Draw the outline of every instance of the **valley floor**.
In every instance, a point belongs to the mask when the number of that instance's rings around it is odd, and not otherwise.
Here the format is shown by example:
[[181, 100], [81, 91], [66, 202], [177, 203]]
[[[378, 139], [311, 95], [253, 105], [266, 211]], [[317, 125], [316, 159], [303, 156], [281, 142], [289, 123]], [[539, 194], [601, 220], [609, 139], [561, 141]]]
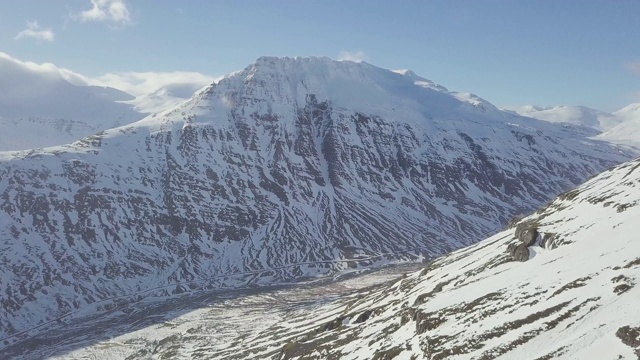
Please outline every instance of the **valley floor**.
[[326, 278], [301, 284], [266, 288], [233, 290], [188, 294], [168, 299], [150, 299], [99, 315], [76, 319], [55, 326], [35, 336], [0, 350], [0, 359], [122, 359], [216, 358], [238, 345], [236, 341], [259, 334], [261, 329], [266, 329], [284, 320], [293, 311], [318, 307], [333, 300], [354, 294], [396, 278], [403, 274], [424, 266], [420, 263], [389, 266], [362, 274], [344, 273], [333, 278]]

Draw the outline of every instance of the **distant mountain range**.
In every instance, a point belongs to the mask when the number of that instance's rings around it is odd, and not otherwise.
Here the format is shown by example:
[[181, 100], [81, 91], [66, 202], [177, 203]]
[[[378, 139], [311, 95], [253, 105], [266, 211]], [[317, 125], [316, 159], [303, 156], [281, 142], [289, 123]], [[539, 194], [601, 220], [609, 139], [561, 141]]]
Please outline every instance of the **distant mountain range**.
[[608, 130], [598, 137], [598, 138], [603, 140], [621, 144], [630, 144], [640, 148], [640, 103], [636, 103], [627, 106], [620, 110], [612, 113], [623, 121], [620, 124]]
[[640, 103], [636, 104], [631, 104], [620, 110], [610, 113], [583, 106], [561, 106], [549, 107], [531, 106], [531, 105], [510, 109], [508, 110], [521, 115], [551, 122], [581, 125], [601, 131], [603, 133], [595, 138], [619, 144], [626, 144], [640, 147]]
[[582, 126], [546, 122], [504, 112], [474, 94], [452, 92], [409, 71], [394, 72], [363, 63], [333, 61], [327, 58], [263, 58], [203, 89], [186, 102], [133, 123], [95, 133], [68, 145], [33, 150], [0, 152], [0, 310], [0, 339], [15, 343], [31, 329], [83, 313], [104, 311], [151, 296], [163, 296], [206, 288], [260, 285], [291, 281], [396, 261], [414, 261], [433, 258], [474, 243], [505, 225], [512, 216], [532, 210], [598, 172], [638, 155], [637, 151], [590, 139], [600, 131]]
[[623, 120], [613, 114], [583, 106], [565, 106], [545, 107], [529, 105], [516, 108], [509, 109], [521, 115], [556, 123], [561, 122], [582, 125], [602, 131], [608, 130], [620, 124]]
[[106, 87], [72, 85], [52, 64], [50, 68], [31, 68], [20, 62], [5, 55], [0, 57], [0, 150], [19, 150], [66, 144], [105, 129], [127, 124], [141, 119], [144, 115], [133, 110], [132, 106], [121, 103], [122, 101], [133, 100], [134, 97], [122, 91]]
[[77, 79], [79, 75], [51, 64], [36, 64], [20, 61], [0, 52], [0, 151], [13, 150], [21, 150], [67, 144], [100, 131], [131, 123], [141, 119], [150, 113], [166, 110], [188, 99], [203, 85], [196, 81], [181, 83], [168, 83], [150, 93], [136, 97], [120, 90], [103, 86], [90, 86]]

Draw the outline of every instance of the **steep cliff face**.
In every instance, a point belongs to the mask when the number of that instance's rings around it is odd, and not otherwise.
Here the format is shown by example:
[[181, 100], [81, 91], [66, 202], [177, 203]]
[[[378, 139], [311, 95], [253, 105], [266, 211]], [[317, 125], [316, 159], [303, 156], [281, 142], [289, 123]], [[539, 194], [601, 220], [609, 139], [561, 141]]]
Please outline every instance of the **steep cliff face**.
[[130, 125], [108, 130], [69, 145], [30, 151], [0, 153], [1, 308], [0, 331], [2, 339], [79, 309], [109, 309], [114, 303], [199, 288], [284, 281], [382, 261], [436, 256], [472, 243], [505, 223], [512, 215], [530, 210], [593, 174], [633, 155], [601, 142], [586, 139], [595, 134], [581, 128], [546, 123], [505, 113], [472, 94], [453, 93], [409, 72], [399, 74], [364, 63], [337, 62], [324, 58], [260, 58], [257, 63], [210, 86], [181, 106]]

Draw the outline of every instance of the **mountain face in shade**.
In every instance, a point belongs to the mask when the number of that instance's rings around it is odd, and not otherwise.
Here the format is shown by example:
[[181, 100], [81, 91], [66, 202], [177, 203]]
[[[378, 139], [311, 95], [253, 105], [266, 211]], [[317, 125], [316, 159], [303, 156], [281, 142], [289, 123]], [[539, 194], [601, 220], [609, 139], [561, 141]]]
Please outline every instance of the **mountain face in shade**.
[[503, 112], [473, 94], [451, 92], [410, 72], [396, 73], [364, 63], [338, 62], [325, 58], [264, 58], [197, 93], [190, 101], [132, 124], [104, 131], [67, 145], [36, 150], [0, 153], [0, 280], [0, 338], [19, 339], [23, 331], [80, 311], [98, 311], [153, 295], [158, 296], [198, 289], [289, 281], [355, 267], [437, 256], [473, 243], [505, 224], [513, 215], [529, 211], [594, 174], [632, 157], [634, 153], [588, 138], [598, 131], [567, 125], [552, 124]]

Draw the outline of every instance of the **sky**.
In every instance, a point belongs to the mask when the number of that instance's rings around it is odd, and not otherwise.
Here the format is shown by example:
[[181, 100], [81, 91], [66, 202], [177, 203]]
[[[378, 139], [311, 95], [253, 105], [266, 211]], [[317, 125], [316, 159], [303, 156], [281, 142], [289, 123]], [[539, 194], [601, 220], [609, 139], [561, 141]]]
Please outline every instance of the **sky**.
[[305, 0], [236, 1], [208, 0], [0, 0], [0, 51], [17, 60], [51, 64], [81, 75], [84, 82], [109, 84], [130, 92], [141, 92], [168, 81], [207, 81], [246, 67], [261, 56], [326, 56], [336, 59], [364, 61], [386, 69], [410, 69], [422, 76], [455, 91], [472, 92], [501, 107], [530, 104], [543, 106], [566, 105], [584, 105], [611, 112], [640, 99], [640, 0], [424, 0], [420, 1], [340, 0], [309, 1]]

